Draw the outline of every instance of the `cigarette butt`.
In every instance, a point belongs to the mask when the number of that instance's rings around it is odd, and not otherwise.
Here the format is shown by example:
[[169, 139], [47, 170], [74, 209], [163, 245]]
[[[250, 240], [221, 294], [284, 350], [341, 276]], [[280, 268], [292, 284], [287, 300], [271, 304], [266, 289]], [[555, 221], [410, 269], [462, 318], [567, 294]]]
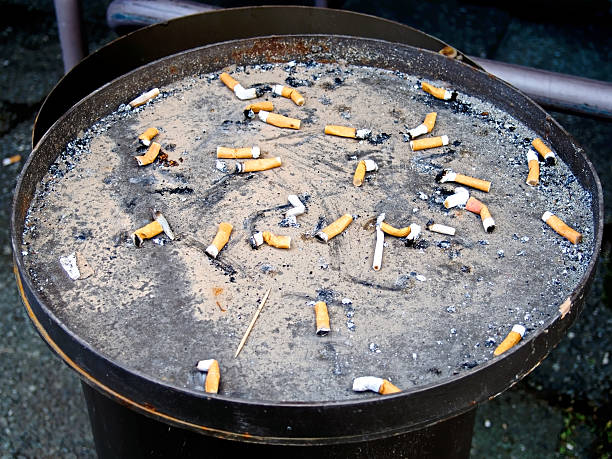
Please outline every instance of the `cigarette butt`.
[[298, 91], [294, 89], [291, 94], [290, 98], [296, 105], [300, 106], [304, 105], [305, 101], [304, 97]]
[[392, 236], [403, 238], [403, 237], [407, 237], [411, 233], [412, 229], [410, 226], [402, 228], [396, 228], [390, 225], [383, 221], [380, 226], [383, 232]]
[[412, 139], [424, 134], [429, 133], [433, 130], [437, 116], [437, 112], [431, 112], [426, 115], [424, 122], [415, 128], [408, 131], [409, 137]]
[[482, 223], [484, 229], [487, 233], [491, 233], [495, 228], [495, 222], [491, 215], [489, 210], [487, 206], [483, 204], [480, 213], [480, 215]]
[[461, 174], [456, 174], [454, 181], [457, 183], [486, 192], [489, 192], [491, 187], [491, 182], [484, 180]]
[[142, 94], [128, 103], [133, 108], [135, 108], [144, 104], [150, 100], [156, 97], [160, 94], [160, 90], [158, 88], [154, 88]]
[[416, 151], [444, 146], [448, 145], [449, 141], [448, 136], [444, 135], [443, 136], [417, 139], [410, 141], [410, 146], [412, 151]]
[[401, 392], [401, 390], [386, 379], [383, 379], [383, 383], [379, 389], [379, 393], [383, 395]]
[[537, 155], [533, 150], [529, 149], [527, 153], [528, 166], [529, 170], [528, 175], [526, 180], [526, 184], [533, 186], [537, 186], [539, 183], [539, 175], [540, 171], [539, 167], [539, 163]]
[[361, 160], [358, 164], [354, 173], [353, 181], [353, 185], [359, 187], [362, 185], [365, 177], [366, 169], [365, 161]]
[[354, 379], [353, 384], [353, 390], [360, 392], [369, 390], [370, 391], [377, 392], [381, 394], [390, 394], [394, 393], [401, 392], [401, 390], [387, 380], [378, 377], [368, 376], [360, 377]]
[[254, 113], [258, 113], [263, 110], [264, 111], [272, 111], [274, 110], [274, 106], [272, 102], [266, 101], [261, 101], [263, 102], [259, 102], [248, 105], [245, 107], [245, 111], [249, 111], [250, 110], [254, 112]]
[[160, 133], [159, 132], [157, 128], [151, 127], [146, 129], [143, 133], [138, 136], [138, 138], [144, 146], [148, 146], [151, 144], [151, 140], [156, 136]]
[[209, 245], [205, 252], [213, 258], [217, 257], [219, 253], [227, 243], [231, 234], [233, 227], [229, 222], [223, 222], [219, 224], [217, 233], [214, 238], [211, 245]]
[[377, 219], [376, 226], [376, 241], [375, 250], [374, 254], [372, 268], [376, 271], [380, 271], [382, 264], [382, 260], [384, 245], [384, 233], [381, 228], [381, 227], [384, 222], [385, 214], [381, 213]]
[[213, 359], [203, 360], [198, 362], [196, 367], [199, 371], [208, 373], [207, 374], [204, 386], [205, 392], [214, 394], [218, 393], [220, 378], [220, 370], [219, 365], [217, 360]]
[[152, 238], [163, 232], [163, 227], [158, 221], [154, 221], [140, 228], [133, 232], [132, 237], [134, 243], [137, 248], [143, 245], [144, 240]]
[[19, 154], [17, 154], [3, 159], [2, 164], [3, 166], [7, 166], [15, 163], [20, 161], [21, 159], [21, 155]]
[[514, 325], [511, 331], [494, 351], [494, 355], [497, 356], [505, 352], [517, 344], [521, 340], [525, 333], [525, 327], [521, 325]]
[[260, 148], [257, 146], [250, 147], [236, 148], [225, 147], [219, 146], [217, 149], [217, 158], [222, 159], [235, 159], [258, 158], [260, 155]]
[[582, 240], [582, 234], [575, 230], [569, 226], [558, 217], [551, 213], [547, 211], [541, 216], [542, 220], [556, 232], [560, 235], [564, 237], [574, 244], [580, 243]]
[[342, 232], [348, 227], [353, 220], [353, 216], [349, 214], [345, 214], [316, 234], [315, 237], [322, 242], [328, 242], [328, 241]]
[[552, 150], [539, 138], [537, 138], [532, 141], [532, 145], [543, 158], [547, 165], [554, 165], [556, 162], [556, 157]]
[[160, 143], [155, 142], [151, 142], [149, 148], [145, 154], [139, 156], [135, 156], [139, 166], [142, 166], [150, 164], [155, 161], [160, 151], [161, 147]]
[[260, 119], [268, 124], [283, 128], [289, 128], [299, 130], [300, 128], [301, 122], [300, 120], [288, 117], [278, 114], [270, 112], [264, 111], [260, 111], [258, 115]]
[[242, 100], [246, 100], [255, 98], [258, 96], [256, 88], [250, 88], [246, 89], [239, 84], [238, 81], [225, 72], [222, 72], [219, 77], [222, 82], [230, 89], [231, 89], [238, 98]]
[[356, 138], [356, 134], [357, 130], [354, 128], [344, 126], [334, 125], [326, 125], [324, 130], [325, 134], [338, 136], [343, 137], [352, 138]]
[[480, 215], [482, 209], [484, 205], [482, 202], [475, 198], [471, 197], [467, 200], [467, 201], [465, 205], [466, 210], [467, 210], [476, 214]]
[[286, 212], [285, 216], [290, 217], [300, 215], [305, 212], [305, 205], [301, 201], [297, 195], [289, 195], [288, 198], [289, 203], [294, 207]]
[[470, 198], [468, 190], [461, 187], [459, 187], [454, 189], [454, 194], [447, 197], [443, 203], [444, 207], [448, 209], [451, 208], [462, 205], [464, 205], [468, 202]]
[[231, 90], [233, 91], [235, 87], [239, 84], [237, 80], [236, 80], [227, 73], [223, 72], [224, 73], [221, 73], [219, 77], [222, 82]]
[[303, 105], [305, 101], [303, 96], [295, 89], [293, 88], [281, 85], [275, 85], [273, 88], [274, 93], [281, 96], [286, 98], [290, 98], [296, 105], [301, 106]]
[[452, 92], [445, 89], [436, 87], [426, 82], [421, 82], [421, 88], [426, 92], [439, 99], [448, 100], [452, 98]]
[[326, 336], [330, 331], [330, 324], [328, 310], [326, 303], [322, 301], [318, 301], [314, 306], [315, 317], [316, 327], [316, 334], [319, 336]]
[[427, 229], [430, 231], [438, 233], [443, 234], [454, 236], [457, 230], [453, 227], [435, 223], [431, 221], [427, 223]]
[[282, 166], [282, 161], [280, 157], [272, 157], [274, 158], [254, 159], [245, 161], [241, 163], [236, 163], [236, 171], [239, 173], [251, 172], [268, 170], [274, 168]]
[[276, 235], [268, 231], [263, 231], [262, 236], [263, 240], [269, 245], [277, 248], [286, 249], [290, 249], [291, 237], [289, 236], [282, 236]]

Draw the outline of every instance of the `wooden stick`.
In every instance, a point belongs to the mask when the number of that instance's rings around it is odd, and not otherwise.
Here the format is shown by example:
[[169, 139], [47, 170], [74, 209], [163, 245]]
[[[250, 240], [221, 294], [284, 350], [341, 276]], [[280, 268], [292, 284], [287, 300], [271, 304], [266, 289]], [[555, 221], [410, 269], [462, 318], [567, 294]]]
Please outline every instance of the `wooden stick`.
[[240, 352], [246, 341], [265, 303], [271, 290], [271, 286], [267, 291], [262, 300], [259, 307], [255, 314], [240, 343], [235, 354], [234, 358], [236, 358]]

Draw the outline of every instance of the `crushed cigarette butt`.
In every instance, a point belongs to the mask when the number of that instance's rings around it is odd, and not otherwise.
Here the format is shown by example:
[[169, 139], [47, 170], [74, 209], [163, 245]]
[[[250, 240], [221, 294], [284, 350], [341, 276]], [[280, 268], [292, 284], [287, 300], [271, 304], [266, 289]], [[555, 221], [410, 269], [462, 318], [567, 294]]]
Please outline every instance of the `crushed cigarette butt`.
[[523, 337], [526, 330], [524, 326], [516, 324], [518, 325], [514, 325], [511, 331], [499, 345], [494, 351], [494, 355], [497, 356], [505, 352], [516, 345]]
[[288, 201], [293, 207], [287, 211], [285, 215], [287, 218], [294, 217], [301, 215], [305, 212], [305, 205], [301, 201], [297, 195], [288, 195]]
[[484, 180], [461, 174], [453, 172], [451, 169], [443, 169], [435, 178], [436, 182], [440, 183], [453, 182], [466, 186], [480, 190], [480, 191], [489, 192], [491, 187], [491, 181]]
[[376, 241], [372, 267], [375, 271], [379, 271], [381, 269], [384, 244], [384, 233], [381, 228], [385, 218], [385, 214], [383, 213], [378, 216], [376, 223]]
[[316, 329], [316, 336], [326, 336], [331, 330], [330, 326], [330, 322], [327, 305], [324, 301], [317, 301], [314, 306]]
[[258, 97], [258, 94], [256, 88], [252, 88], [246, 89], [239, 84], [238, 81], [225, 72], [223, 72], [219, 78], [228, 88], [232, 90], [237, 97], [242, 100], [246, 100], [251, 99]]
[[202, 372], [206, 372], [207, 374], [204, 387], [205, 392], [217, 394], [219, 386], [220, 378], [220, 370], [219, 365], [217, 360], [213, 359], [199, 361], [196, 366], [197, 370]]
[[317, 233], [315, 237], [322, 242], [328, 243], [328, 241], [342, 232], [348, 227], [353, 220], [353, 216], [349, 214], [345, 214], [339, 218], [335, 221]]
[[450, 100], [456, 97], [456, 93], [443, 88], [439, 88], [425, 82], [422, 82], [421, 85], [422, 90], [441, 100]]
[[152, 217], [154, 221], [138, 229], [132, 233], [132, 238], [133, 242], [136, 247], [141, 247], [144, 241], [144, 240], [152, 238], [163, 232], [169, 239], [174, 240], [174, 235], [166, 219], [160, 211], [154, 209], [152, 212]]
[[64, 257], [60, 257], [60, 263], [69, 276], [73, 280], [78, 280], [85, 279], [93, 275], [94, 271], [88, 263], [85, 257], [78, 252], [74, 252], [69, 255]]
[[233, 227], [229, 222], [223, 222], [219, 224], [218, 230], [211, 244], [206, 248], [206, 253], [213, 258], [217, 257], [219, 253], [227, 243], [229, 240]]
[[290, 249], [291, 237], [289, 236], [282, 236], [276, 235], [268, 231], [258, 232], [254, 233], [251, 237], [251, 244], [254, 249], [262, 245], [264, 242], [269, 245], [277, 248], [286, 249]]
[[286, 98], [290, 98], [296, 105], [300, 106], [304, 105], [304, 98], [296, 89], [289, 87], [281, 85], [275, 85], [273, 88], [273, 92], [276, 94]]
[[556, 157], [552, 150], [539, 138], [537, 138], [532, 141], [532, 145], [543, 158], [547, 166], [554, 165], [556, 162]]
[[228, 147], [218, 146], [217, 149], [217, 158], [224, 159], [234, 159], [259, 158], [261, 152], [258, 146], [247, 147], [237, 148], [232, 148]]
[[15, 163], [19, 162], [21, 160], [21, 156], [20, 154], [16, 154], [9, 157], [3, 158], [2, 163], [3, 166], [8, 166]]
[[573, 244], [579, 244], [582, 240], [582, 234], [572, 228], [559, 218], [550, 212], [546, 211], [541, 218], [544, 222], [556, 232], [560, 235], [569, 240]]
[[448, 136], [444, 135], [442, 136], [417, 139], [410, 141], [410, 146], [412, 151], [416, 151], [433, 148], [449, 145], [449, 140]]
[[427, 222], [426, 228], [430, 231], [442, 234], [454, 236], [456, 231], [457, 230], [453, 227], [435, 223], [433, 222], [435, 221], [431, 220]]
[[140, 140], [143, 145], [148, 147], [151, 143], [152, 139], [159, 134], [159, 130], [155, 127], [151, 127], [146, 129], [143, 133], [138, 136], [138, 140]]
[[382, 378], [370, 376], [362, 376], [354, 379], [353, 384], [353, 391], [360, 392], [366, 391], [370, 391], [377, 392], [384, 395], [389, 394], [401, 392], [401, 390], [397, 387], [387, 380]]
[[324, 129], [325, 134], [362, 140], [369, 138], [371, 135], [371, 130], [365, 129], [358, 129], [344, 126], [336, 125], [326, 125]]
[[463, 187], [459, 187], [454, 189], [454, 194], [447, 197], [443, 203], [444, 207], [448, 209], [458, 206], [462, 206], [466, 204], [469, 199], [469, 191]]
[[363, 160], [359, 161], [354, 174], [353, 179], [353, 185], [358, 187], [362, 185], [364, 181], [366, 172], [375, 171], [379, 168], [373, 160], [366, 159], [368, 160]]
[[426, 116], [422, 124], [408, 131], [408, 135], [410, 139], [414, 139], [419, 136], [424, 134], [429, 133], [433, 130], [437, 116], [437, 112], [429, 112]]
[[242, 173], [259, 171], [263, 171], [282, 166], [282, 161], [280, 157], [274, 157], [272, 158], [256, 159], [250, 160], [240, 163], [241, 162], [236, 163], [235, 169], [236, 173]]
[[150, 100], [156, 97], [160, 94], [160, 90], [158, 88], [154, 88], [142, 94], [128, 103], [133, 108], [135, 108], [144, 104]]
[[537, 186], [539, 183], [539, 177], [540, 173], [538, 157], [536, 153], [530, 148], [527, 153], [528, 168], [529, 170], [528, 175], [526, 180], [526, 184], [533, 186]]
[[264, 111], [259, 111], [258, 115], [260, 119], [268, 124], [283, 128], [287, 128], [299, 130], [301, 125], [301, 120], [288, 117], [278, 114], [270, 112]]
[[151, 142], [151, 143], [147, 151], [144, 155], [134, 156], [137, 161], [139, 166], [144, 166], [153, 163], [157, 157], [160, 151], [161, 147], [160, 143], [155, 142]]

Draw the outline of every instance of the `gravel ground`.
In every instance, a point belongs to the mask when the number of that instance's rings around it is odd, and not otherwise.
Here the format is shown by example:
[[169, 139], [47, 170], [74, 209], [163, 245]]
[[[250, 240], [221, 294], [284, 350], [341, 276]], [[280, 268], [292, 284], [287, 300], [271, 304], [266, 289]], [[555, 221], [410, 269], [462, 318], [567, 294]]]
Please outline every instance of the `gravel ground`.
[[[41, 102], [61, 76], [63, 70], [52, 1], [1, 0], [0, 39], [0, 158], [21, 153], [23, 161], [0, 170], [0, 457], [96, 457], [79, 379], [46, 346], [34, 330], [19, 299], [13, 275], [8, 223], [13, 188], [21, 166], [29, 153], [31, 130]], [[610, 261], [611, 253], [612, 135], [611, 122], [551, 112], [553, 116], [581, 143], [595, 165], [603, 185], [606, 213], [604, 248], [597, 275], [583, 312], [564, 340], [534, 372], [506, 393], [478, 408], [471, 457], [609, 457], [612, 437], [612, 406], [610, 402], [612, 367], [609, 363], [612, 340], [611, 280]], [[522, 4], [493, 8], [494, 2], [481, 1], [371, 2], [348, 0], [329, 3], [335, 6], [394, 19], [429, 33], [472, 55], [609, 81], [612, 74], [612, 33], [610, 29], [612, 4], [608, 1], [557, 2], [548, 10], [538, 7], [554, 4], [546, 1], [531, 1], [529, 10]], [[106, 26], [105, 13], [108, 0], [83, 1], [90, 50], [95, 50], [117, 36]], [[247, 4], [243, 2], [216, 2], [228, 7]]]

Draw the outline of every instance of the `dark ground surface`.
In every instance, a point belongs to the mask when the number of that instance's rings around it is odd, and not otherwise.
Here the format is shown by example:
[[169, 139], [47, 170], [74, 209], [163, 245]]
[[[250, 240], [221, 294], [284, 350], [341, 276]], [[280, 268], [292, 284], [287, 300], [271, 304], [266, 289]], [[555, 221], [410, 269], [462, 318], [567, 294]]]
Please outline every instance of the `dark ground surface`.
[[[0, 168], [0, 454], [2, 458], [23, 457], [96, 457], [79, 378], [46, 347], [27, 317], [18, 295], [13, 274], [8, 225], [12, 194], [21, 166], [29, 153], [31, 131], [38, 108], [63, 73], [63, 68], [52, 1], [0, 0], [0, 159], [20, 152], [24, 159], [20, 163]], [[611, 402], [612, 366], [609, 362], [612, 345], [611, 273], [612, 157], [612, 122], [550, 112], [585, 149], [598, 172], [603, 186], [607, 222], [602, 256], [596, 278], [582, 314], [561, 343], [535, 371], [510, 390], [478, 408], [472, 447], [472, 458], [509, 457], [609, 457], [612, 449], [612, 406]], [[368, 2], [349, 0], [332, 5], [396, 20], [431, 34], [471, 55], [608, 81], [612, 80], [612, 4], [609, 0], [574, 2], [512, 2], [512, 6], [484, 1], [450, 1]], [[117, 37], [106, 25], [105, 12], [108, 0], [83, 1], [90, 52]], [[245, 2], [216, 2], [226, 7], [245, 5]]]

